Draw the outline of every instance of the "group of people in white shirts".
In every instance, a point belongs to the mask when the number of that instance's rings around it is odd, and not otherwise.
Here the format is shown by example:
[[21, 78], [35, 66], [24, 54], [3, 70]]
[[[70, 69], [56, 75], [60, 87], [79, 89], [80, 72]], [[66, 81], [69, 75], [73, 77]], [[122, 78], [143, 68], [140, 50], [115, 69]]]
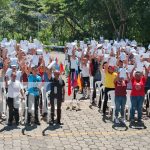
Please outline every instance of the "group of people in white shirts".
[[[3, 39], [1, 42], [0, 51], [0, 90], [1, 94], [0, 101], [0, 114], [1, 118], [7, 117], [7, 122], [9, 126], [13, 125], [14, 120], [16, 125], [19, 125], [20, 117], [18, 116], [22, 115], [24, 117], [26, 125], [31, 125], [32, 121], [32, 117], [34, 117], [34, 122], [36, 125], [40, 125], [40, 114], [45, 118], [48, 114], [47, 108], [50, 107], [49, 118], [50, 118], [49, 123], [54, 126], [54, 123], [61, 124], [61, 105], [64, 100], [65, 90], [65, 84], [63, 80], [60, 75], [60, 66], [57, 58], [52, 58], [49, 51], [45, 51], [42, 43], [36, 39], [32, 42], [26, 41], [28, 40], [23, 40], [18, 43], [14, 40]], [[55, 102], [57, 106], [57, 117], [56, 121], [54, 120], [55, 114]], [[20, 114], [19, 110], [21, 106], [22, 108], [21, 114]]]
[[[119, 123], [118, 114], [121, 111], [122, 123], [125, 120], [124, 109], [126, 101], [126, 90], [131, 90], [131, 110], [130, 121], [133, 122], [136, 108], [138, 111], [138, 121], [142, 121], [142, 110], [144, 97], [150, 89], [150, 44], [147, 49], [140, 45], [138, 45], [136, 41], [131, 41], [127, 39], [118, 41], [112, 40], [104, 40], [102, 37], [99, 42], [92, 40], [87, 43], [83, 41], [77, 42], [67, 43], [65, 49], [65, 65], [66, 75], [71, 77], [71, 86], [74, 88], [79, 86], [79, 92], [82, 93], [85, 86], [87, 86], [89, 91], [93, 89], [91, 100], [92, 105], [97, 105], [95, 100], [96, 98], [96, 90], [95, 83], [98, 81], [102, 81], [100, 85], [105, 87], [103, 93], [104, 99], [103, 110], [103, 116], [106, 116], [107, 109], [108, 93], [110, 91], [115, 91], [115, 97], [116, 108], [115, 113], [115, 123]], [[1, 43], [0, 52], [0, 89], [1, 94], [0, 109], [1, 116], [6, 115], [6, 105], [9, 109], [8, 125], [12, 125], [15, 117], [16, 124], [19, 125], [19, 111], [20, 99], [22, 101], [26, 100], [28, 109], [26, 113], [26, 122], [29, 126], [31, 123], [31, 115], [30, 108], [31, 102], [34, 103], [34, 123], [40, 126], [39, 113], [39, 107], [43, 116], [47, 116], [48, 105], [51, 105], [51, 118], [50, 122], [53, 126], [55, 122], [54, 117], [54, 101], [57, 100], [57, 117], [56, 122], [61, 125], [61, 104], [64, 100], [65, 90], [65, 84], [60, 75], [60, 68], [57, 59], [50, 58], [50, 53], [44, 50], [42, 43], [35, 39], [32, 43], [26, 40], [23, 40], [18, 43], [14, 40], [3, 39]], [[82, 82], [82, 85], [75, 84], [79, 75]], [[102, 102], [102, 97], [101, 96], [97, 107], [101, 108]], [[4, 93], [7, 93], [6, 100], [6, 104], [4, 104], [3, 97]], [[149, 108], [149, 100], [147, 97], [146, 108]], [[46, 97], [46, 93], [51, 91], [48, 97]], [[118, 89], [121, 91], [118, 95]], [[46, 100], [50, 98], [50, 102]], [[30, 100], [34, 98], [34, 101]], [[90, 80], [92, 76], [92, 80]]]
[[[130, 120], [132, 124], [135, 120], [134, 115], [136, 109], [138, 112], [138, 122], [142, 123], [142, 111], [144, 99], [146, 94], [146, 110], [149, 108], [149, 96], [147, 94], [150, 89], [150, 44], [147, 49], [143, 46], [138, 44], [135, 40], [131, 41], [128, 39], [121, 39], [120, 41], [110, 40], [105, 40], [101, 37], [101, 41], [92, 40], [87, 43], [83, 41], [78, 42], [76, 41], [66, 44], [65, 55], [66, 53], [66, 66], [70, 71], [70, 75], [72, 83], [74, 82], [75, 78], [74, 79], [74, 74], [80, 75], [82, 82], [82, 88], [79, 88], [81, 93], [84, 88], [85, 82], [88, 83], [88, 87], [94, 89], [92, 93], [91, 101], [93, 105], [97, 105], [95, 101], [96, 95], [96, 89], [95, 84], [97, 81], [101, 81], [102, 85], [100, 86], [104, 86], [103, 96], [104, 100], [103, 109], [102, 107], [103, 116], [106, 116], [108, 96], [108, 91], [114, 91], [115, 95], [115, 123], [119, 123], [118, 113], [121, 112], [121, 122], [125, 123], [125, 113], [124, 111], [126, 103], [127, 98], [126, 97], [127, 90], [131, 90], [131, 101]], [[102, 98], [101, 96], [97, 106], [101, 109], [102, 102]], [[73, 88], [74, 88], [73, 84], [72, 84]]]

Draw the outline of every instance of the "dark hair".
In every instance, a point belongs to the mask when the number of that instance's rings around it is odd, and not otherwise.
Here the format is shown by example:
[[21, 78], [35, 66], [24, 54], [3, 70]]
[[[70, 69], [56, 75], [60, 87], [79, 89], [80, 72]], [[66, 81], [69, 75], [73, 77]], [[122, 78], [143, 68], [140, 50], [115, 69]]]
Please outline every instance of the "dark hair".
[[135, 74], [140, 75], [141, 75], [141, 72], [140, 71], [136, 71]]
[[103, 66], [108, 62], [105, 62], [107, 61], [103, 62]]

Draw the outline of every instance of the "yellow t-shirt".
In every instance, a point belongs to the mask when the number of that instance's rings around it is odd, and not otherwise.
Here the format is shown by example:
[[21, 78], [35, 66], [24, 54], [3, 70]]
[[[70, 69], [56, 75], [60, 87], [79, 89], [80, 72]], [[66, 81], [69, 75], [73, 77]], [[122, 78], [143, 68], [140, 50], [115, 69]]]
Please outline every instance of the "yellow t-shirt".
[[116, 78], [117, 74], [116, 72], [115, 74], [115, 72], [111, 74], [109, 73], [107, 72], [109, 71], [105, 72], [105, 80], [104, 84], [106, 88], [115, 88], [114, 79]]

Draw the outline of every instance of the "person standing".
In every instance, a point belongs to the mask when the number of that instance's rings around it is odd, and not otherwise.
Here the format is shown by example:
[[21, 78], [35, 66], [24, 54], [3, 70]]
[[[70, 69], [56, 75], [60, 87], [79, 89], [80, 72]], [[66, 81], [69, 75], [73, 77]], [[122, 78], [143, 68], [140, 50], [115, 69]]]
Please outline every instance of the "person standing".
[[[131, 106], [130, 115], [131, 113], [130, 118], [130, 122], [131, 126], [133, 124], [135, 120], [134, 121], [135, 110], [139, 111], [138, 112], [138, 122], [139, 124], [142, 123], [142, 110], [143, 104], [145, 93], [145, 87], [147, 76], [147, 69], [145, 66], [146, 75], [145, 73], [145, 77], [142, 72], [138, 71], [135, 71], [135, 68], [136, 67], [134, 67], [131, 73], [130, 78], [132, 83], [131, 98]], [[135, 72], [135, 75], [134, 73]]]
[[109, 65], [108, 67], [108, 64], [105, 64], [105, 80], [104, 84], [105, 88], [104, 93], [104, 98], [103, 113], [104, 117], [106, 114], [107, 105], [108, 97], [108, 92], [114, 90], [115, 88], [115, 86], [114, 81], [117, 75], [116, 71], [115, 73], [114, 71], [114, 67]]
[[24, 97], [23, 88], [20, 81], [16, 80], [16, 72], [12, 72], [11, 76], [11, 80], [7, 81], [6, 82], [6, 86], [8, 89], [8, 95], [7, 104], [9, 108], [9, 114], [8, 125], [11, 126], [13, 121], [13, 117], [15, 117], [16, 125], [19, 125], [19, 96], [21, 92], [22, 97]]
[[61, 106], [63, 101], [64, 103], [65, 89], [65, 85], [64, 81], [60, 76], [60, 72], [56, 70], [54, 72], [54, 78], [52, 82], [51, 83], [51, 91], [50, 96], [51, 112], [51, 120], [50, 124], [53, 125], [54, 123], [54, 119], [55, 103], [55, 99], [57, 103], [57, 118], [56, 123], [60, 125], [62, 125], [61, 120]]
[[93, 90], [92, 101], [92, 105], [96, 106], [95, 97], [96, 99], [96, 89], [95, 84], [97, 81], [101, 81], [101, 77], [100, 64], [101, 59], [98, 58], [100, 57], [94, 57], [96, 58], [92, 58], [91, 63], [91, 67], [90, 65], [91, 70], [90, 73], [91, 71], [91, 76], [93, 76]]
[[[89, 80], [90, 74], [89, 70], [90, 72], [89, 66], [89, 62], [86, 57], [84, 57], [81, 63], [81, 75], [83, 83], [82, 82], [83, 88], [87, 87], [88, 89], [86, 90], [89, 90], [87, 92], [87, 94], [90, 93], [88, 92], [90, 90], [89, 88], [90, 84], [90, 78]], [[90, 97], [89, 96], [89, 95], [84, 95], [86, 94], [84, 93], [83, 92], [83, 97], [86, 98]]]
[[40, 88], [40, 84], [42, 80], [40, 76], [38, 74], [38, 67], [36, 66], [35, 66], [31, 68], [30, 66], [28, 72], [27, 70], [28, 78], [28, 87], [27, 92], [28, 90], [27, 100], [27, 104], [29, 108], [28, 113], [28, 121], [27, 119], [28, 125], [30, 125], [31, 119], [31, 107], [33, 102], [34, 104], [34, 123], [38, 125], [40, 125], [40, 122], [38, 116], [39, 115], [38, 110], [39, 104]]
[[114, 79], [115, 89], [115, 108], [116, 106], [115, 113], [115, 118], [114, 122], [117, 124], [120, 123], [119, 118], [118, 120], [119, 112], [121, 113], [121, 121], [124, 125], [125, 123], [125, 112], [126, 96], [127, 85], [129, 78], [128, 73], [126, 73], [127, 75], [127, 79], [125, 79], [122, 77], [120, 77], [120, 73], [118, 73], [118, 74], [115, 80]]
[[44, 82], [43, 95], [42, 93], [43, 98], [42, 96], [44, 102], [43, 107], [44, 114], [43, 117], [44, 119], [47, 115], [47, 111], [48, 107], [47, 107], [49, 104], [49, 99], [50, 98], [46, 97], [46, 93], [49, 92], [50, 94], [51, 90], [51, 84], [53, 80], [52, 75], [52, 68], [49, 69], [48, 67], [45, 67], [44, 72]]

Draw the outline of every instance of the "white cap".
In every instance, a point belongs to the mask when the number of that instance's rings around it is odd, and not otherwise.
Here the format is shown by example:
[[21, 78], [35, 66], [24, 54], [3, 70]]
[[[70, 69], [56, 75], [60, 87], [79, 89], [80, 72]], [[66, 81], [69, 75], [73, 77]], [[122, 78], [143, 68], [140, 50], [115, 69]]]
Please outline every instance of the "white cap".
[[38, 49], [36, 50], [37, 54], [38, 55], [42, 55], [43, 54], [43, 50], [42, 49]]

